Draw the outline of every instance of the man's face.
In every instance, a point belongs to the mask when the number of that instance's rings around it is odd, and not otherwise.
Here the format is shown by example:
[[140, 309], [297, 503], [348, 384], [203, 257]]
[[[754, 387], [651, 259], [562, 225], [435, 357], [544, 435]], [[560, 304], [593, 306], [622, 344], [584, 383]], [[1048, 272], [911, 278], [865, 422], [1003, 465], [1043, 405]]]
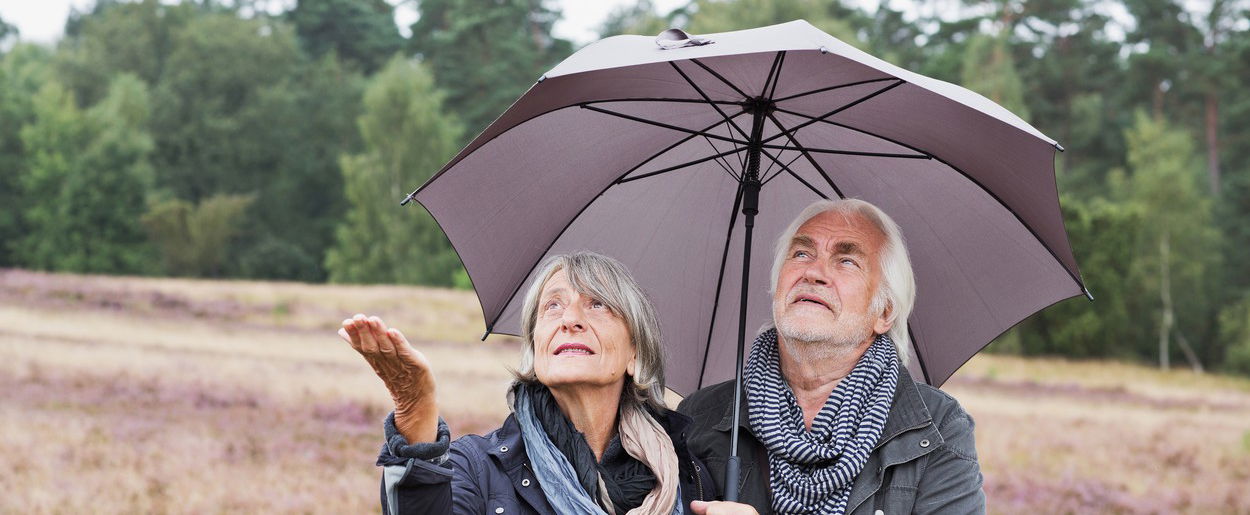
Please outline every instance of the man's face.
[[884, 313], [870, 313], [869, 308], [881, 278], [879, 259], [885, 240], [884, 235], [868, 220], [857, 214], [845, 215], [834, 212], [825, 212], [805, 222], [792, 240], [779, 272], [773, 302], [774, 321], [780, 335], [786, 340], [854, 346], [870, 340], [874, 334], [886, 333], [890, 327]]

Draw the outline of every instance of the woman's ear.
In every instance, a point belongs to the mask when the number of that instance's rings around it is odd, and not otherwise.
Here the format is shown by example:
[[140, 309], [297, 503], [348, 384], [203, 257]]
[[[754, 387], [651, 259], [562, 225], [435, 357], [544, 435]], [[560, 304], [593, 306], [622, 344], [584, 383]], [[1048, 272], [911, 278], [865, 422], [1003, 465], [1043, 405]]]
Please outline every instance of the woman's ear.
[[636, 352], [627, 365], [626, 373], [632, 377], [636, 377], [637, 360], [637, 355]]

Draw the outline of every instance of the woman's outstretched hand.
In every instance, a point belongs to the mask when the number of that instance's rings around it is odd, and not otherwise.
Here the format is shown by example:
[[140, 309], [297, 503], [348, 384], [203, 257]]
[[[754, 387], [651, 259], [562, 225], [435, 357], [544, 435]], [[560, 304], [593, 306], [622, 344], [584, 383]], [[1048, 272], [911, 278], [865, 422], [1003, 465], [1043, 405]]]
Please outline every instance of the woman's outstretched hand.
[[351, 318], [343, 320], [339, 335], [364, 357], [389, 390], [395, 405], [395, 421], [397, 429], [411, 443], [434, 441], [437, 435], [437, 421], [438, 413], [435, 392], [435, 381], [428, 361], [423, 354], [412, 347], [398, 329], [388, 328], [380, 318], [358, 314]]

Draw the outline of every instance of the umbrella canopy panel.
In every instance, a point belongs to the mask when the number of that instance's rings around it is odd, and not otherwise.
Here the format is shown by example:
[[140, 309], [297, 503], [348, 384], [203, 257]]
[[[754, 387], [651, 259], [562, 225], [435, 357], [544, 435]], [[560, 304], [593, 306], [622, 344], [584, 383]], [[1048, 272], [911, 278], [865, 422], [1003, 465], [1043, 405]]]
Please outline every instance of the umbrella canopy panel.
[[[593, 249], [626, 263], [658, 307], [669, 357], [668, 386], [683, 394], [733, 376], [744, 234], [738, 205], [749, 146], [760, 152], [760, 210], [755, 219], [747, 327], [759, 328], [771, 318], [769, 286], [775, 239], [802, 208], [818, 198], [856, 197], [875, 203], [900, 223], [917, 275], [918, 303], [910, 319], [913, 376], [938, 386], [985, 343], [1036, 310], [1083, 291], [1060, 218], [1053, 174], [1053, 142], [1000, 107], [969, 91], [892, 67], [801, 22], [710, 36], [717, 44], [662, 52], [635, 37], [611, 38], [585, 48], [553, 70], [413, 196], [435, 216], [460, 255], [474, 283], [491, 332], [517, 334], [523, 290], [538, 263], [551, 254]], [[763, 53], [740, 35], [766, 33]], [[751, 139], [753, 118], [763, 123], [757, 138]]]

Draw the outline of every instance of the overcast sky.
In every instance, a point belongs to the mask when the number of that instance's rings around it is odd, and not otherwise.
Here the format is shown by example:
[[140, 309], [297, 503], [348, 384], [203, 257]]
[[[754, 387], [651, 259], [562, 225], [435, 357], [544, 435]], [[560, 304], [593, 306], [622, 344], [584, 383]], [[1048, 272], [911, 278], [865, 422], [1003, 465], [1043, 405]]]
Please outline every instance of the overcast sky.
[[[22, 40], [50, 44], [61, 36], [71, 6], [84, 10], [95, 4], [94, 0], [0, 0], [0, 18], [19, 28]], [[554, 27], [555, 36], [568, 39], [580, 45], [597, 39], [598, 29], [608, 14], [616, 7], [633, 4], [634, 0], [556, 0], [551, 2], [563, 11], [563, 19]], [[397, 24], [405, 30], [416, 19], [416, 12], [410, 7], [401, 7], [396, 14]], [[659, 12], [668, 12], [687, 0], [652, 0]]]

